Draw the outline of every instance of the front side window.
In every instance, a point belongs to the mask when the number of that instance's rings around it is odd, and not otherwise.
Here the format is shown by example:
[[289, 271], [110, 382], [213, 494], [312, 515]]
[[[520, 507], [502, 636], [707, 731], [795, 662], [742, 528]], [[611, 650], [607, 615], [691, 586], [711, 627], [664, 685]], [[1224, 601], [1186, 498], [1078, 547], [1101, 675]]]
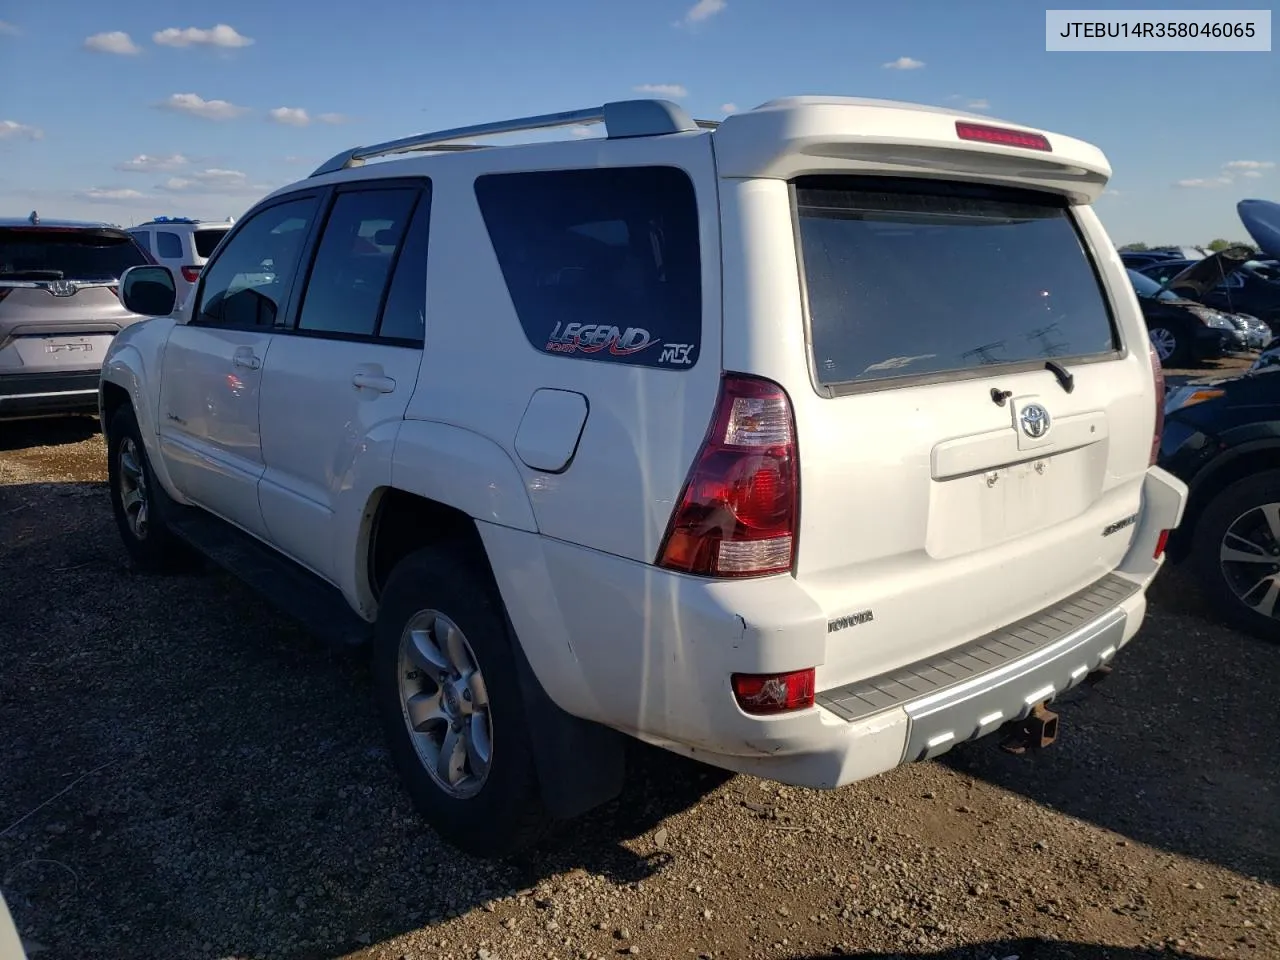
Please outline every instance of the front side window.
[[415, 188], [355, 190], [338, 194], [321, 237], [304, 296], [298, 327], [302, 331], [367, 336], [375, 334], [380, 309], [395, 255], [403, 237], [420, 191]]
[[609, 362], [686, 369], [696, 363], [702, 328], [702, 283], [696, 194], [687, 173], [672, 167], [633, 167], [486, 175], [476, 179], [476, 195], [518, 319], [530, 343], [540, 352]]
[[204, 272], [204, 281], [196, 317], [197, 322], [223, 326], [257, 328], [274, 326], [287, 301], [304, 244], [317, 211], [318, 197], [308, 196], [275, 204], [252, 215]]
[[1065, 203], [1045, 195], [958, 184], [847, 177], [815, 177], [796, 180], [795, 193], [815, 369], [819, 383], [826, 385], [973, 374], [983, 367], [1105, 355], [1119, 348], [1113, 321], [1097, 275]]

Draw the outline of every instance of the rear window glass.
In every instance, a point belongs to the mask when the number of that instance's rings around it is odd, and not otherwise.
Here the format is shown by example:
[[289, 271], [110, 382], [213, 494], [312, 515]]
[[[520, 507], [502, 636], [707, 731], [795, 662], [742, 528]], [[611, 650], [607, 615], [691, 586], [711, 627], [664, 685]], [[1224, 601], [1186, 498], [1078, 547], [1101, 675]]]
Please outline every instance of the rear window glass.
[[117, 279], [130, 267], [144, 264], [149, 261], [131, 236], [116, 230], [12, 228], [0, 230], [0, 278], [15, 280], [100, 280]]
[[1065, 205], [1037, 194], [962, 185], [850, 178], [802, 178], [795, 183], [798, 221], [817, 378], [821, 384], [858, 383], [917, 377], [939, 378], [990, 366], [1105, 354], [1118, 348], [1112, 317], [1091, 262]]
[[616, 363], [684, 369], [695, 364], [701, 337], [702, 299], [697, 203], [693, 185], [685, 172], [671, 167], [634, 167], [487, 175], [476, 179], [477, 198], [519, 320], [530, 343], [541, 352]]
[[227, 229], [204, 229], [195, 231], [193, 236], [196, 252], [202, 258], [209, 258], [226, 233]]

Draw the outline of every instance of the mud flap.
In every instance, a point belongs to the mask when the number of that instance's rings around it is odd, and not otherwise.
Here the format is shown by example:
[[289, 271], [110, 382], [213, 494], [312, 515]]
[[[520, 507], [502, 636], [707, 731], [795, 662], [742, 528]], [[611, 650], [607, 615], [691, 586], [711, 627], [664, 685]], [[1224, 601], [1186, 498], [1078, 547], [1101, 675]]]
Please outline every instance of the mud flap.
[[538, 736], [531, 738], [543, 801], [553, 817], [563, 820], [574, 818], [617, 797], [622, 791], [625, 772], [625, 739], [623, 734], [602, 725], [573, 716], [559, 707], [543, 689], [526, 657], [508, 617], [508, 622], [522, 695], [531, 726], [538, 731]]

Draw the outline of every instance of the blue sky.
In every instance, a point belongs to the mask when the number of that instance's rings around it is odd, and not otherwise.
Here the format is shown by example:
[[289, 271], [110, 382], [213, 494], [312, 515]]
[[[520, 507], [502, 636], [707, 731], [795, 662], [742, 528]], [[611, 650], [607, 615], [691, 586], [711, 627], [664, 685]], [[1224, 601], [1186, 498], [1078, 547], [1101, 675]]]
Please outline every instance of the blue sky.
[[[556, 0], [538, 5], [509, 0], [473, 3], [312, 0], [308, 5], [225, 0], [208, 8], [173, 3], [0, 0], [0, 214], [82, 217], [124, 223], [158, 214], [219, 218], [241, 214], [262, 193], [306, 175], [313, 166], [347, 146], [460, 124], [592, 105], [652, 88], [708, 119], [788, 94], [844, 94], [960, 106], [1089, 140], [1104, 148], [1114, 168], [1113, 190], [1097, 206], [1115, 242], [1206, 242], [1215, 237], [1244, 238], [1233, 204], [1246, 195], [1280, 200], [1280, 78], [1274, 53], [1046, 53], [1043, 5], [1012, 1], [905, 0], [874, 5], [853, 0]], [[1239, 8], [1247, 3], [1165, 3], [1160, 8]]]

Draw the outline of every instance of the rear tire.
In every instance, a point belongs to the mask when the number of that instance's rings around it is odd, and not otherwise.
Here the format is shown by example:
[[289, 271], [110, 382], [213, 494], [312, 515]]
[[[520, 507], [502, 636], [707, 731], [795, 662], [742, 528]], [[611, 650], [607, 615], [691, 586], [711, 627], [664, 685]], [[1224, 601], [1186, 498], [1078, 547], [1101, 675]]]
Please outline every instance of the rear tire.
[[373, 688], [394, 762], [409, 795], [422, 816], [447, 842], [478, 857], [501, 857], [524, 850], [541, 838], [552, 822], [540, 795], [528, 714], [523, 701], [512, 645], [518, 642], [508, 629], [499, 595], [482, 563], [446, 546], [427, 547], [404, 558], [394, 567], [382, 596], [376, 625], [373, 655]]
[[1236, 628], [1272, 642], [1280, 642], [1280, 470], [1268, 470], [1239, 480], [1218, 493], [1206, 507], [1196, 525], [1192, 543], [1193, 562], [1215, 612], [1225, 621]]
[[164, 572], [189, 568], [194, 556], [166, 527], [161, 515], [168, 500], [152, 469], [134, 412], [127, 404], [117, 410], [108, 424], [107, 437], [109, 492], [116, 523], [126, 550], [135, 566], [148, 572]]

